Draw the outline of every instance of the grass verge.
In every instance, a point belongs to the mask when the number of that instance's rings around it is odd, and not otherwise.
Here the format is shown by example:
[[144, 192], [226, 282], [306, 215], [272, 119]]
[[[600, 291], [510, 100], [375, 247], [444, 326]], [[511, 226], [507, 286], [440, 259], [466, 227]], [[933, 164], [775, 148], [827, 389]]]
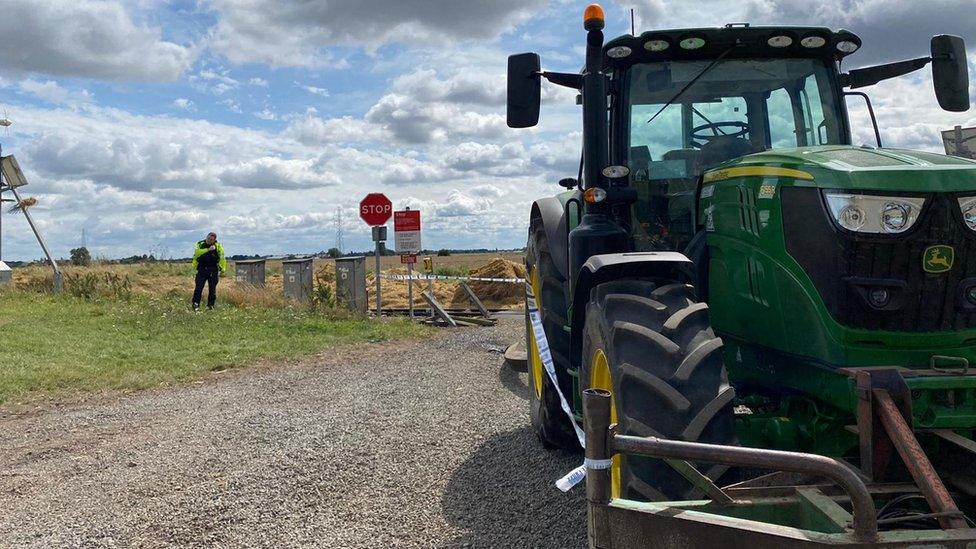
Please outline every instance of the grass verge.
[[224, 307], [212, 312], [192, 313], [182, 298], [136, 296], [127, 301], [82, 299], [65, 295], [57, 296], [24, 291], [0, 291], [0, 403], [43, 396], [106, 389], [139, 389], [193, 378], [210, 371], [235, 367], [259, 359], [278, 359], [311, 354], [338, 344], [379, 341], [424, 335], [426, 328], [403, 320], [375, 320], [317, 312], [302, 308]]

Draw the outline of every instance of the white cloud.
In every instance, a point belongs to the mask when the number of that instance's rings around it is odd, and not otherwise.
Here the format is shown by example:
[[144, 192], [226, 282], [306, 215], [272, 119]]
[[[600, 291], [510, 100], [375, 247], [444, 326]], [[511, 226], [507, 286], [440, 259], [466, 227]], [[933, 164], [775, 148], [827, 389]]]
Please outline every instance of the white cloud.
[[272, 111], [265, 107], [262, 111], [254, 113], [254, 116], [260, 119], [269, 121], [273, 120], [277, 120], [277, 115]]
[[233, 62], [262, 62], [277, 66], [319, 66], [334, 59], [321, 48], [332, 45], [365, 45], [371, 47], [393, 42], [421, 44], [439, 43], [446, 44], [454, 40], [491, 38], [516, 26], [544, 5], [543, 0], [495, 0], [491, 2], [458, 2], [454, 0], [403, 0], [391, 3], [380, 0], [332, 0], [328, 2], [282, 2], [275, 0], [213, 0], [220, 17], [210, 45]]
[[329, 97], [329, 92], [327, 89], [319, 87], [308, 85], [304, 85], [296, 83], [299, 87], [309, 93], [323, 97]]
[[494, 185], [488, 184], [478, 185], [471, 188], [471, 193], [475, 196], [489, 198], [500, 198], [506, 193], [501, 189]]
[[173, 105], [178, 108], [185, 110], [195, 110], [194, 104], [191, 100], [184, 98], [178, 98], [173, 101]]
[[435, 205], [436, 214], [440, 216], [447, 217], [475, 216], [491, 211], [493, 204], [492, 200], [482, 197], [478, 197], [467, 195], [454, 188], [449, 194], [446, 201]]
[[86, 90], [73, 91], [63, 87], [56, 82], [51, 80], [41, 82], [33, 79], [30, 79], [19, 82], [18, 86], [21, 91], [28, 93], [50, 103], [61, 105], [78, 105], [92, 101], [92, 94]]
[[239, 102], [229, 98], [221, 101], [219, 103], [224, 105], [227, 109], [235, 113], [242, 114], [243, 112]]
[[330, 186], [340, 183], [340, 179], [333, 173], [322, 170], [322, 166], [313, 159], [304, 160], [269, 157], [263, 157], [228, 168], [220, 177], [221, 182], [230, 186], [267, 189], [299, 189]]
[[395, 94], [388, 94], [381, 98], [366, 114], [365, 119], [387, 130], [397, 139], [405, 143], [420, 144], [456, 138], [472, 137], [479, 138], [498, 138], [510, 132], [503, 115], [498, 113], [483, 113], [463, 109], [457, 105], [448, 103], [429, 103], [418, 97]]
[[162, 40], [160, 29], [137, 25], [119, 1], [98, 2], [91, 0], [5, 0], [0, 21], [0, 65], [9, 70], [57, 75], [128, 81], [175, 81], [193, 62], [195, 55], [193, 48]]
[[312, 145], [347, 143], [359, 143], [387, 139], [391, 137], [389, 133], [378, 127], [359, 118], [348, 117], [325, 119], [314, 116], [314, 110], [304, 117], [293, 121], [285, 131], [286, 135], [306, 145]]
[[139, 215], [136, 218], [137, 226], [146, 229], [161, 229], [182, 231], [187, 230], [204, 230], [210, 220], [204, 212], [193, 211], [152, 210]]
[[268, 87], [268, 81], [262, 78], [258, 77], [250, 78], [248, 82], [251, 85], [261, 87]]

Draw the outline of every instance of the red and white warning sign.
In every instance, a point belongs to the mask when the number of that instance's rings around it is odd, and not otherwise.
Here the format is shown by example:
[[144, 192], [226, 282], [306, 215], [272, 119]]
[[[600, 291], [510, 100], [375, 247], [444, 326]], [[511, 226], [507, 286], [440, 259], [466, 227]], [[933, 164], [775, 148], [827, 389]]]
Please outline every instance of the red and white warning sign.
[[420, 252], [422, 248], [421, 243], [421, 231], [420, 210], [406, 210], [396, 211], [393, 213], [394, 223], [394, 241], [396, 252], [400, 254], [416, 254]]

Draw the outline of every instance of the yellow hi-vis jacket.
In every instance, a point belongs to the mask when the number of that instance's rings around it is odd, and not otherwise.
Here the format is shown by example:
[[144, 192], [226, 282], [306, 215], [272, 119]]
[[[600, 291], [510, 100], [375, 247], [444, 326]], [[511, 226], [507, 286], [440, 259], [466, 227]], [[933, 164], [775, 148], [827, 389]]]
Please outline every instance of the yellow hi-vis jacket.
[[[192, 261], [192, 267], [196, 270], [198, 267], [200, 258], [210, 252], [209, 247], [203, 239], [196, 244]], [[219, 242], [215, 242], [216, 253], [217, 257], [217, 267], [220, 273], [226, 272], [226, 260], [224, 250], [222, 246]]]

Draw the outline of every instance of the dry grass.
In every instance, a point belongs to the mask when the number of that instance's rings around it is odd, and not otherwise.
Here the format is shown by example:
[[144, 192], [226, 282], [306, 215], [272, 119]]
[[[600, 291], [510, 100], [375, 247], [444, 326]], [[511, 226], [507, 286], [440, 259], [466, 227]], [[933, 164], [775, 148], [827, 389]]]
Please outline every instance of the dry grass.
[[[114, 281], [127, 287], [130, 297], [165, 297], [189, 300], [193, 287], [193, 270], [189, 263], [152, 262], [132, 265], [93, 265], [88, 267], [62, 266], [66, 289], [77, 296], [105, 298], [122, 297], [108, 281]], [[266, 283], [263, 289], [236, 283], [232, 261], [228, 267], [229, 274], [221, 279], [218, 286], [219, 302], [242, 308], [256, 307], [279, 308], [289, 305], [282, 292], [282, 261], [271, 260], [266, 263]], [[473, 253], [434, 258], [435, 274], [462, 276], [471, 273], [483, 276], [521, 276], [523, 257], [521, 253]], [[476, 292], [490, 308], [521, 307], [521, 286], [511, 284], [471, 283]], [[335, 285], [335, 261], [330, 259], [316, 259], [313, 264], [315, 275], [315, 307], [332, 308]], [[53, 276], [48, 266], [31, 266], [13, 269], [14, 288], [30, 291], [49, 291], [53, 286]], [[450, 308], [465, 308], [471, 305], [455, 281], [434, 281], [433, 286], [434, 294], [438, 301]], [[384, 280], [383, 285], [383, 307], [404, 308], [408, 306], [406, 282]], [[397, 256], [381, 257], [381, 267], [385, 273], [406, 274], [406, 269]], [[371, 307], [375, 302], [373, 295], [373, 258], [366, 258], [367, 288]], [[427, 282], [414, 282], [414, 306], [427, 307], [420, 294], [427, 288]], [[84, 291], [72, 292], [68, 286], [84, 287]]]

